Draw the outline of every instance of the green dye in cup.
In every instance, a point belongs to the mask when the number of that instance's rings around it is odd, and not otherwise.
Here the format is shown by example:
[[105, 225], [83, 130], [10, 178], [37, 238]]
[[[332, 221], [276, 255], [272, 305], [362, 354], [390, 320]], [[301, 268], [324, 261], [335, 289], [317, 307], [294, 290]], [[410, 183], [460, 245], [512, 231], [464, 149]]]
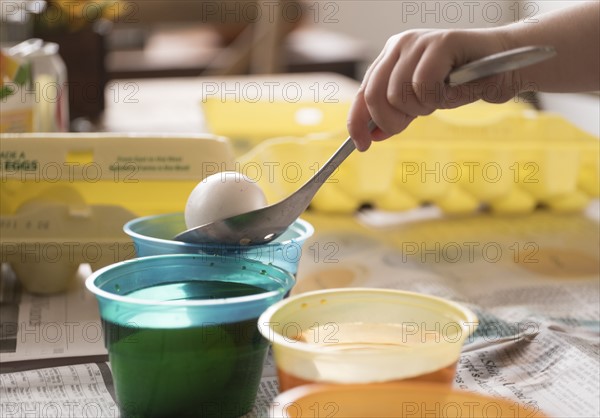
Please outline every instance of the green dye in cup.
[[253, 408], [269, 343], [258, 331], [257, 321], [262, 312], [289, 292], [294, 282], [294, 276], [281, 269], [253, 261], [222, 257], [210, 257], [179, 254], [145, 257], [112, 265], [96, 272], [85, 282], [89, 290], [95, 293], [98, 301], [119, 409], [122, 417], [236, 417], [246, 414]]
[[[174, 324], [168, 328], [156, 328], [138, 327], [132, 322], [127, 326], [103, 320], [107, 346], [120, 408], [126, 417], [157, 417], [240, 416], [252, 409], [268, 345], [257, 329], [257, 317], [244, 321], [229, 323], [208, 323], [201, 327], [179, 328]], [[265, 290], [255, 286], [238, 283], [211, 281], [197, 281], [157, 286], [139, 290], [127, 295], [139, 299], [161, 300], [194, 299], [208, 299], [245, 296], [261, 293]]]

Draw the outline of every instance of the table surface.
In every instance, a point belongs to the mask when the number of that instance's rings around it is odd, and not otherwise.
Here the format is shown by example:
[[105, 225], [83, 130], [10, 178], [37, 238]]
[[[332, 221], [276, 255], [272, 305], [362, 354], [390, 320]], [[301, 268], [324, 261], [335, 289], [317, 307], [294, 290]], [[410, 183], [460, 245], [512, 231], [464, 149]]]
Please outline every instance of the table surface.
[[[452, 299], [471, 307], [479, 316], [481, 333], [466, 346], [458, 365], [456, 387], [494, 396], [500, 396], [535, 407], [553, 416], [597, 416], [600, 412], [598, 397], [600, 390], [598, 347], [600, 294], [598, 204], [596, 200], [585, 213], [562, 215], [540, 211], [528, 216], [511, 218], [495, 217], [488, 214], [462, 218], [447, 218], [431, 207], [400, 214], [366, 211], [352, 217], [307, 213], [306, 218], [316, 226], [316, 233], [304, 246], [295, 293], [326, 288], [370, 286], [415, 291]], [[202, 91], [212, 79], [115, 80], [107, 89], [107, 106], [101, 130], [116, 132], [152, 132], [199, 133], [208, 130], [201, 111]], [[283, 75], [277, 80], [300, 82], [307, 86], [317, 78], [331, 80], [339, 84], [339, 99], [350, 99], [358, 86], [356, 82], [334, 74], [317, 75]], [[57, 364], [50, 359], [43, 363], [2, 364], [2, 374], [6, 376], [17, 369], [43, 367]], [[2, 380], [1, 393], [7, 394], [18, 383]], [[106, 357], [75, 358], [68, 361], [102, 362]], [[523, 325], [535, 327], [535, 331], [519, 329]]]

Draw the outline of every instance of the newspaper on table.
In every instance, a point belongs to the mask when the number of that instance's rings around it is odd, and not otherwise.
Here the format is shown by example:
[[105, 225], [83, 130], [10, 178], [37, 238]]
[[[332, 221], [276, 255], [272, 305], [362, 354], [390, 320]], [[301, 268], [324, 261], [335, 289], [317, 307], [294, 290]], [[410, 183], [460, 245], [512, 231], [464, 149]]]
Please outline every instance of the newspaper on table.
[[[497, 217], [486, 215], [461, 219], [443, 218], [434, 209], [404, 214], [365, 213], [359, 220], [318, 216], [308, 217], [318, 232], [304, 247], [295, 293], [325, 288], [360, 286], [409, 290], [443, 297], [462, 303], [475, 311], [481, 323], [473, 336], [467, 341], [458, 364], [455, 388], [496, 397], [503, 397], [555, 417], [583, 417], [600, 416], [600, 259], [599, 209], [596, 201], [585, 214], [565, 215], [538, 212], [526, 217]], [[60, 411], [56, 416], [118, 416], [108, 363], [99, 362], [1, 374], [0, 417], [27, 416], [28, 411]], [[270, 356], [265, 367], [254, 411], [248, 417], [266, 416], [278, 391], [275, 367]]]
[[[10, 418], [31, 416], [40, 417], [53, 417], [76, 418], [89, 417], [118, 418], [120, 414], [115, 399], [114, 387], [109, 364], [100, 362], [70, 365], [0, 374], [0, 418]], [[262, 380], [261, 380], [254, 410], [247, 414], [247, 418], [268, 416], [271, 400], [278, 394], [278, 383], [271, 356], [266, 362]]]
[[[23, 291], [16, 277], [7, 265], [3, 265], [0, 285], [0, 363], [13, 362], [25, 362], [35, 360], [47, 360], [69, 362], [69, 359], [85, 356], [107, 356], [104, 345], [102, 327], [99, 319], [98, 308], [94, 295], [87, 291], [82, 281], [90, 272], [89, 265], [82, 265], [71, 287], [67, 292], [49, 295], [36, 295]], [[4, 369], [12, 367], [5, 364]]]
[[119, 417], [118, 409], [114, 399], [111, 373], [106, 363], [88, 363], [0, 374], [1, 391], [0, 414], [3, 418], [32, 416], [39, 417]]

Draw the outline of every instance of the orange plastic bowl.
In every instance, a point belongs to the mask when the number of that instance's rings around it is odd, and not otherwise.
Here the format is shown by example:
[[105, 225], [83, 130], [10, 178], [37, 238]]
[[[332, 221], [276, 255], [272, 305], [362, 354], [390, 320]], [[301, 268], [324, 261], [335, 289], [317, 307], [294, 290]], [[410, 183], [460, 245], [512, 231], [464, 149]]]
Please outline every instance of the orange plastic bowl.
[[487, 417], [504, 417], [508, 418], [525, 417], [548, 418], [537, 407], [523, 404], [501, 398], [495, 398], [449, 388], [443, 385], [424, 383], [391, 383], [387, 384], [353, 385], [338, 385], [316, 384], [300, 386], [282, 393], [273, 400], [269, 412], [271, 418], [323, 418], [327, 417], [352, 418], [379, 418], [392, 417], [396, 418], [439, 417], [459, 417], [464, 418]]

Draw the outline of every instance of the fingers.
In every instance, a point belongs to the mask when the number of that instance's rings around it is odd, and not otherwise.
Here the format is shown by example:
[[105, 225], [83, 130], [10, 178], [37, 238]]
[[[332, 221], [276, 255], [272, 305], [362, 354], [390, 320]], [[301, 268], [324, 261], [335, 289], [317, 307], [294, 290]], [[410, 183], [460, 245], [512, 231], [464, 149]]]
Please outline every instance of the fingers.
[[[349, 116], [348, 129], [359, 150], [363, 151], [367, 149], [372, 141], [381, 141], [405, 129], [415, 116], [404, 112], [393, 106], [389, 99], [389, 86], [391, 74], [401, 57], [397, 39], [391, 38], [382, 52], [370, 68], [354, 101]], [[366, 126], [371, 119], [377, 127], [371, 133]]]
[[454, 39], [447, 37], [443, 42], [433, 42], [422, 54], [413, 71], [413, 79], [414, 93], [423, 109], [427, 109], [431, 112], [437, 109], [453, 108], [477, 100], [470, 93], [470, 89], [463, 86], [450, 86], [445, 82], [452, 69], [461, 65], [465, 60], [461, 54], [462, 50]]
[[355, 144], [358, 151], [366, 151], [371, 144], [373, 132], [370, 132], [368, 127], [371, 117], [364, 99], [364, 93], [365, 87], [369, 82], [374, 67], [375, 69], [385, 54], [385, 48], [374, 61], [367, 70], [360, 87], [351, 106], [349, 113], [347, 125], [347, 129]]
[[427, 44], [417, 44], [415, 45], [410, 45], [404, 49], [390, 76], [390, 81], [387, 92], [387, 98], [389, 105], [393, 107], [397, 113], [401, 113], [415, 117], [429, 114], [437, 108], [437, 102], [430, 100], [433, 96], [429, 94], [429, 89], [420, 91], [414, 79], [415, 70], [420, 63], [427, 49]]
[[450, 87], [445, 81], [446, 76], [450, 74], [451, 70], [481, 58], [507, 49], [495, 33], [490, 31], [451, 31], [443, 33], [443, 42], [434, 42], [423, 54], [415, 69], [413, 78], [418, 96], [422, 98], [425, 105], [437, 108], [455, 108], [481, 99], [494, 103], [502, 103], [515, 96], [519, 91], [520, 81], [518, 77], [518, 71], [511, 71], [476, 80], [457, 86]]
[[351, 106], [347, 125], [348, 131], [354, 142], [357, 150], [362, 151], [366, 151], [369, 147], [372, 141], [368, 126], [369, 121], [371, 118], [364, 99], [364, 92], [361, 88], [357, 94]]
[[[380, 141], [404, 130], [417, 116], [429, 114], [440, 105], [421, 100], [416, 93], [413, 81], [414, 72], [427, 46], [427, 42], [420, 42], [419, 37], [426, 35], [428, 31], [410, 31], [401, 35], [390, 38], [385, 48], [371, 66], [354, 101], [349, 114], [348, 129], [359, 150], [363, 151], [367, 149], [372, 141]], [[371, 118], [378, 128], [369, 134], [366, 125]], [[442, 84], [446, 74], [440, 77]]]
[[364, 99], [370, 115], [374, 123], [382, 133], [378, 134], [378, 139], [382, 139], [386, 136], [390, 136], [398, 131], [398, 127], [396, 111], [389, 103], [387, 99], [387, 89], [391, 72], [398, 58], [396, 52], [388, 52], [378, 65], [373, 71], [364, 92]]
[[[369, 68], [349, 113], [348, 129], [359, 150], [364, 151], [370, 146], [371, 142], [385, 139], [404, 130], [416, 117], [429, 114], [437, 109], [457, 107], [481, 99], [498, 102], [507, 100], [515, 94], [506, 88], [507, 80], [515, 78], [514, 74], [493, 77], [459, 86], [447, 86], [446, 79], [451, 70], [475, 59], [503, 50], [497, 35], [490, 31], [443, 30], [414, 30], [404, 32], [391, 38], [382, 52]], [[379, 128], [370, 133], [366, 127], [371, 118]], [[494, 100], [485, 92], [495, 92], [494, 87], [498, 92]]]

